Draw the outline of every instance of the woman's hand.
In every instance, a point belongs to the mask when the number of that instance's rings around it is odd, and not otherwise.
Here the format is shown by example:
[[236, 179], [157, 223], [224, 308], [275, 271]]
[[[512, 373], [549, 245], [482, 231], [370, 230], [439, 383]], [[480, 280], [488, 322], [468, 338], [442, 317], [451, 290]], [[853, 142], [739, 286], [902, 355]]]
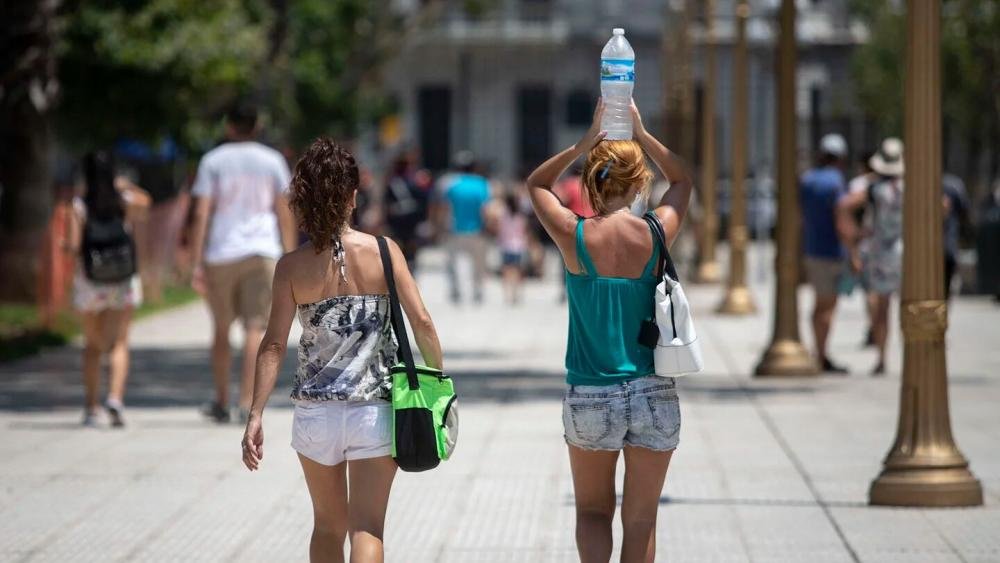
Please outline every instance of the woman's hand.
[[603, 99], [599, 98], [594, 112], [592, 124], [581, 140], [576, 145], [577, 151], [581, 153], [587, 153], [606, 137], [607, 132], [601, 130], [601, 122], [605, 108]]
[[630, 103], [630, 108], [633, 124], [633, 136], [635, 140], [641, 140], [643, 136], [647, 133], [644, 127], [640, 113], [633, 99]]
[[251, 412], [247, 424], [244, 436], [242, 442], [242, 457], [244, 463], [251, 472], [258, 469], [263, 456], [263, 436], [261, 416]]

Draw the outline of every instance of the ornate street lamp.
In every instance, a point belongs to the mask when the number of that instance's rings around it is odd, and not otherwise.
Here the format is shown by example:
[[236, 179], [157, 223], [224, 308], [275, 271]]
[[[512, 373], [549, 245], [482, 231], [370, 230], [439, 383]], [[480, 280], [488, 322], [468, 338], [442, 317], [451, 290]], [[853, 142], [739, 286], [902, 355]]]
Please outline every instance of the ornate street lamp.
[[968, 463], [954, 442], [950, 426], [944, 334], [947, 327], [947, 303], [944, 299], [942, 232], [940, 54], [940, 0], [912, 0], [908, 2], [904, 141], [906, 165], [904, 174], [903, 269], [900, 316], [904, 339], [902, 383], [896, 439], [884, 463], [883, 471], [872, 484], [869, 495], [870, 504], [904, 506], [980, 506], [984, 500], [981, 485], [968, 468]]
[[775, 318], [772, 340], [755, 370], [756, 376], [798, 376], [819, 374], [812, 356], [801, 343], [799, 335], [797, 293], [801, 237], [801, 228], [796, 160], [796, 106], [795, 102], [796, 72], [795, 0], [782, 0], [779, 16], [779, 36], [777, 54], [777, 159], [778, 209], [775, 269], [776, 273]]

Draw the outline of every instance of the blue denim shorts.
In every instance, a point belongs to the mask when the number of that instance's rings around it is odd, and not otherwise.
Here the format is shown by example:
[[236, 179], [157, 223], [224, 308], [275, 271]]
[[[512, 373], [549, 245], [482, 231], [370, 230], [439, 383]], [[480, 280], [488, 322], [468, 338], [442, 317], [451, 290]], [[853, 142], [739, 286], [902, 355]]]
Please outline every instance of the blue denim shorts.
[[678, 446], [681, 421], [675, 378], [648, 376], [625, 382], [602, 386], [568, 385], [563, 404], [564, 437], [568, 444], [588, 450], [620, 450], [626, 445], [661, 451], [673, 450]]

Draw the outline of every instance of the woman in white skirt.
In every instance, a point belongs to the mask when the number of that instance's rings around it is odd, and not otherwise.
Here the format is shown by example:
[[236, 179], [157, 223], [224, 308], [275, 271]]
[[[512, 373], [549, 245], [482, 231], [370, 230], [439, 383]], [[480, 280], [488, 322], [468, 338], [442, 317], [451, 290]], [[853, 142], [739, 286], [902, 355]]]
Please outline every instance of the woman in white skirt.
[[[144, 219], [151, 201], [147, 193], [124, 178], [116, 178], [112, 157], [106, 152], [89, 153], [84, 159], [84, 176], [85, 184], [83, 196], [74, 198], [74, 212], [71, 217], [68, 249], [79, 257], [74, 279], [73, 307], [81, 314], [84, 341], [83, 358], [83, 379], [85, 395], [83, 426], [93, 426], [97, 423], [101, 368], [106, 356], [109, 366], [109, 384], [104, 406], [113, 427], [124, 427], [123, 402], [129, 366], [128, 333], [133, 309], [142, 303], [141, 284], [136, 270], [121, 281], [95, 281], [95, 270], [89, 270], [85, 240], [88, 221], [125, 229], [125, 236], [130, 236], [135, 224]], [[131, 259], [133, 271], [135, 261], [133, 248]]]

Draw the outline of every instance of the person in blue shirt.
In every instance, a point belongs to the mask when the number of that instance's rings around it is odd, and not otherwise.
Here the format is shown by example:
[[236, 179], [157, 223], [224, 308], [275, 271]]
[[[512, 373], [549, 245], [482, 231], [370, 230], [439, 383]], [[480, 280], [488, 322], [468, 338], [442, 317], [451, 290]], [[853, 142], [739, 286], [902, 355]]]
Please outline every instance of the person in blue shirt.
[[847, 144], [843, 137], [837, 134], [827, 134], [821, 139], [817, 166], [807, 171], [800, 179], [800, 201], [803, 223], [803, 245], [806, 276], [815, 293], [815, 303], [811, 319], [818, 364], [825, 373], [847, 374], [846, 369], [833, 363], [827, 355], [827, 344], [838, 296], [838, 279], [843, 274], [845, 265], [845, 254], [836, 229], [836, 208], [838, 201], [846, 192], [846, 184], [842, 168], [847, 154]]
[[473, 299], [477, 304], [483, 301], [483, 286], [486, 273], [486, 260], [487, 244], [484, 235], [484, 210], [491, 197], [489, 184], [486, 178], [476, 172], [474, 157], [470, 151], [460, 151], [455, 157], [456, 172], [441, 178], [437, 217], [447, 233], [446, 245], [450, 298], [455, 303], [460, 302], [462, 293], [457, 270], [458, 256], [465, 253], [473, 262]]

